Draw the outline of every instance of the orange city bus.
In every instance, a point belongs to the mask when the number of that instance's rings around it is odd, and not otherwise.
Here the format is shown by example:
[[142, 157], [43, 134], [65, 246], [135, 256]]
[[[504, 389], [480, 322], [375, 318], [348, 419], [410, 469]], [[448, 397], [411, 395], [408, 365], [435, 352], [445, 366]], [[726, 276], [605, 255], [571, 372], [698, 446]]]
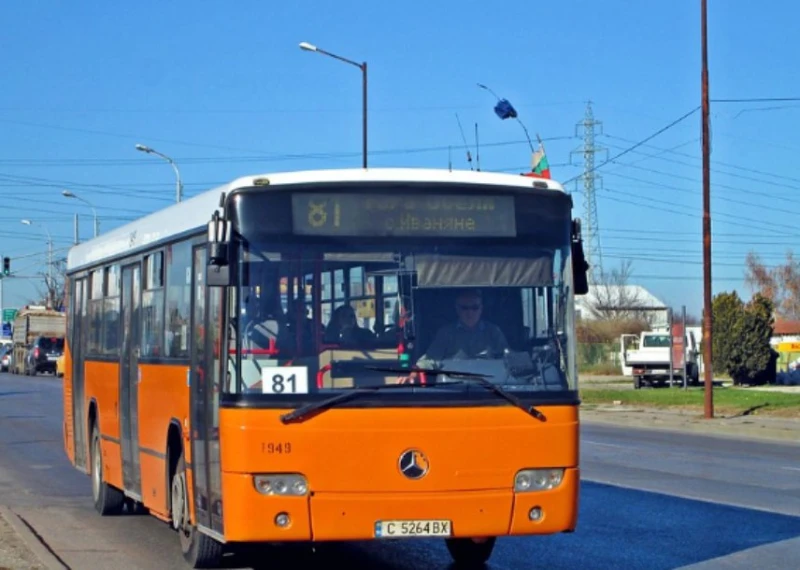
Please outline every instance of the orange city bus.
[[[184, 557], [192, 567], [214, 567], [227, 546], [253, 542], [338, 541], [441, 536], [456, 563], [488, 560], [498, 536], [567, 533], [576, 528], [579, 495], [578, 412], [574, 295], [586, 294], [586, 269], [578, 220], [572, 218], [572, 198], [555, 181], [481, 172], [414, 169], [345, 169], [246, 176], [134, 221], [72, 248], [68, 257], [68, 328], [64, 382], [65, 450], [75, 467], [91, 476], [95, 508], [103, 515], [144, 508], [177, 530]], [[477, 334], [459, 319], [461, 311], [478, 316]], [[497, 342], [484, 349], [475, 338], [489, 330]], [[437, 340], [439, 353], [426, 354], [441, 328], [449, 333]], [[465, 344], [441, 349], [460, 335]]]

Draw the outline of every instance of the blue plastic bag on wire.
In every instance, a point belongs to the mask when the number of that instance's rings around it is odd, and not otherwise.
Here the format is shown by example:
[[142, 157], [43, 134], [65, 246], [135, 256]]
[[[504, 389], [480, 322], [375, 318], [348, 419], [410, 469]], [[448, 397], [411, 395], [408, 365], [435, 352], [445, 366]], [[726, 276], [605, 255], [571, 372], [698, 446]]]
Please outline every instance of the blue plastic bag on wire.
[[518, 116], [516, 111], [509, 101], [506, 99], [500, 99], [494, 108], [496, 115], [502, 120], [510, 118], [514, 119]]

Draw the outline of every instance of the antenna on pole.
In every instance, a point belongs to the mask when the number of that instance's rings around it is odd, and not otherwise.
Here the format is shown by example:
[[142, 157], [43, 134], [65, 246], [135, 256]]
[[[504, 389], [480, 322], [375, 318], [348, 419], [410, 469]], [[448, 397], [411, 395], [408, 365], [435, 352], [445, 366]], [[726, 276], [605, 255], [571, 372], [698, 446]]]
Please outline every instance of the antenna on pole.
[[466, 138], [464, 132], [458, 113], [456, 113], [456, 117], [458, 124], [462, 140], [463, 141], [465, 150], [466, 150], [467, 160], [470, 166], [470, 170], [473, 171], [472, 162], [472, 158], [468, 143]]
[[481, 171], [480, 166], [479, 145], [478, 124], [476, 121], [475, 126], [475, 130], [476, 152], [476, 161], [477, 171]]

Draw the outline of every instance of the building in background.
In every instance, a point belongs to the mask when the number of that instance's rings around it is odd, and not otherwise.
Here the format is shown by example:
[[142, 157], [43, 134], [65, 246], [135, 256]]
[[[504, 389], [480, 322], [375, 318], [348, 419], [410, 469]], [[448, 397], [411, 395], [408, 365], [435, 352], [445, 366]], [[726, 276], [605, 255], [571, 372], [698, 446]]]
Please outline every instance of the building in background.
[[[598, 320], [646, 320], [652, 328], [666, 328], [668, 324], [668, 306], [653, 294], [643, 287], [638, 285], [623, 285], [599, 284], [589, 286], [589, 290], [587, 295], [575, 298], [576, 319], [589, 321]], [[674, 316], [679, 319], [679, 314]]]

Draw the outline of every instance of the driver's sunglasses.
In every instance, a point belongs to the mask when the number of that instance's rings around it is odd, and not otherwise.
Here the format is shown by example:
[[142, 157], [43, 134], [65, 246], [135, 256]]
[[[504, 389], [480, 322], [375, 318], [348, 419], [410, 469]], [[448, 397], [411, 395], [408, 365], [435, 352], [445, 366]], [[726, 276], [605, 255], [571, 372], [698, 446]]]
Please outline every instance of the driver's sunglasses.
[[477, 304], [472, 304], [474, 305], [460, 305], [459, 304], [458, 309], [462, 311], [477, 311], [481, 309], [481, 305]]

